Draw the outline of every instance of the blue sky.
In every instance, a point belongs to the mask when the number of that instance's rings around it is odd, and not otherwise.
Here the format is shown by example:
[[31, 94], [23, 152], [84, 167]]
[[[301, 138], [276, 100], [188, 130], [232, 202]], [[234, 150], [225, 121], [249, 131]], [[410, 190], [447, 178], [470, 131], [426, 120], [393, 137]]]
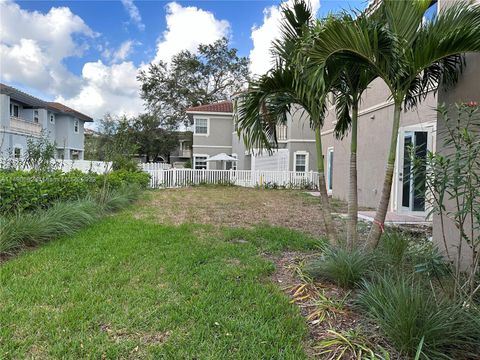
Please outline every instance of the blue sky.
[[[61, 101], [97, 118], [108, 112], [119, 114], [135, 115], [143, 110], [143, 105], [138, 95], [138, 84], [135, 79], [137, 71], [151, 62], [162, 60], [167, 61], [175, 53], [183, 49], [194, 50], [198, 44], [211, 42], [223, 36], [227, 36], [232, 46], [239, 50], [240, 55], [251, 57], [251, 73], [261, 73], [268, 69], [269, 63], [268, 46], [277, 31], [280, 1], [261, 0], [249, 1], [228, 0], [218, 1], [145, 1], [125, 0], [113, 1], [19, 1], [7, 0], [0, 3], [0, 28], [2, 35], [0, 42], [0, 80], [45, 99]], [[367, 0], [310, 0], [319, 17], [343, 9], [362, 9], [366, 6]]]

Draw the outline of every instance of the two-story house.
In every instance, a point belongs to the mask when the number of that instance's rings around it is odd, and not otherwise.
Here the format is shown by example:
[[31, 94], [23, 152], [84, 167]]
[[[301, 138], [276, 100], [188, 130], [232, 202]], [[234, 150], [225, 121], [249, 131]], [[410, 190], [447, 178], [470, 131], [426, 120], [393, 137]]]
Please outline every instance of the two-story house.
[[27, 148], [27, 139], [45, 136], [56, 146], [56, 158], [63, 159], [84, 160], [84, 122], [93, 122], [92, 118], [57, 102], [47, 102], [4, 84], [0, 84], [0, 156], [21, 158]]
[[[243, 139], [239, 137], [235, 129], [234, 116], [234, 107], [232, 101], [223, 101], [218, 103], [204, 105], [188, 108], [187, 113], [193, 120], [193, 157], [192, 168], [197, 169], [216, 169], [221, 168], [226, 169], [235, 168], [241, 170], [255, 170], [294, 171], [303, 172], [317, 169], [316, 162], [315, 135], [309, 125], [309, 120], [301, 110], [288, 115], [286, 124], [278, 127], [277, 131], [279, 147], [272, 155], [256, 149], [249, 151], [245, 148]], [[239, 160], [235, 162], [207, 162], [208, 158], [221, 153], [225, 153]]]

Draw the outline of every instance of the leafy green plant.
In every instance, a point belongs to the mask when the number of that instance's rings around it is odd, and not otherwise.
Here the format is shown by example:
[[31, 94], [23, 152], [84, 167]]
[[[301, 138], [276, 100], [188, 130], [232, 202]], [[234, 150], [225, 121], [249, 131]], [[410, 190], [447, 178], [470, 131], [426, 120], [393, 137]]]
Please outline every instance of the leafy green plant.
[[465, 307], [460, 303], [437, 297], [430, 288], [414, 278], [400, 275], [401, 276], [379, 276], [374, 282], [364, 282], [363, 287], [358, 297], [359, 304], [378, 325], [383, 332], [396, 348], [403, 353], [413, 357], [419, 350], [421, 359], [455, 359], [472, 356], [480, 351], [480, 330], [474, 320], [475, 313], [472, 308]]
[[304, 271], [314, 279], [323, 279], [334, 283], [345, 288], [352, 288], [358, 285], [368, 274], [370, 268], [373, 255], [360, 249], [348, 250], [341, 247], [328, 247], [325, 251], [322, 257], [306, 264]]

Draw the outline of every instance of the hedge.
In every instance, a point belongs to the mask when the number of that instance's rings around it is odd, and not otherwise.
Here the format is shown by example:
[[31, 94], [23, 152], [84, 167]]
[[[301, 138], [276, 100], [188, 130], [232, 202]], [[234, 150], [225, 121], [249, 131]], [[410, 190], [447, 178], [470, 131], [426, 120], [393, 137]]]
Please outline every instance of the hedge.
[[143, 188], [147, 186], [149, 182], [149, 175], [143, 172], [130, 172], [122, 170], [112, 172], [106, 175], [99, 175], [92, 173], [83, 173], [77, 170], [66, 173], [60, 171], [45, 173], [19, 171], [11, 172], [0, 172], [0, 214], [4, 214], [34, 210], [40, 208], [47, 208], [57, 201], [67, 201], [82, 198], [93, 192], [99, 191], [105, 184], [110, 189], [117, 189], [125, 185], [132, 184], [136, 184]]

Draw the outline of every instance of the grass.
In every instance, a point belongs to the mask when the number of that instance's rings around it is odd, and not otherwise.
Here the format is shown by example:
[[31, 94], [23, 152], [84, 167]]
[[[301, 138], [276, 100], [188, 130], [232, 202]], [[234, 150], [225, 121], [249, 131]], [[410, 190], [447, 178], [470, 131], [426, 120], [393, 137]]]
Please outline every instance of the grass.
[[325, 280], [338, 285], [344, 288], [354, 288], [365, 278], [371, 269], [373, 257], [370, 253], [357, 249], [350, 251], [342, 247], [334, 248], [329, 246], [320, 258], [310, 262], [305, 265], [304, 272], [312, 278], [318, 280]]
[[72, 235], [84, 227], [89, 225], [104, 215], [125, 208], [140, 196], [141, 190], [136, 186], [129, 186], [99, 194], [90, 194], [87, 198], [74, 201], [58, 202], [46, 209], [39, 209], [34, 211], [21, 213], [8, 217], [0, 215], [0, 255], [11, 254], [25, 246], [34, 246], [64, 235]]
[[460, 303], [436, 296], [430, 288], [421, 281], [404, 275], [398, 276], [379, 276], [376, 281], [365, 283], [358, 297], [358, 302], [366, 312], [377, 324], [399, 351], [412, 357], [418, 352], [420, 359], [470, 359], [477, 358], [480, 351], [480, 330], [478, 322], [474, 320], [478, 315], [475, 309], [465, 307]]
[[208, 225], [182, 225], [178, 227], [135, 220], [124, 213], [101, 221], [75, 235], [52, 241], [33, 251], [26, 252], [0, 265], [0, 358], [57, 358], [70, 359], [89, 358], [194, 359], [306, 359], [303, 346], [308, 330], [299, 310], [268, 278], [274, 269], [273, 263], [260, 256], [261, 251], [275, 252], [292, 249], [311, 249], [320, 245], [314, 239], [298, 232], [269, 227], [220, 231]]

